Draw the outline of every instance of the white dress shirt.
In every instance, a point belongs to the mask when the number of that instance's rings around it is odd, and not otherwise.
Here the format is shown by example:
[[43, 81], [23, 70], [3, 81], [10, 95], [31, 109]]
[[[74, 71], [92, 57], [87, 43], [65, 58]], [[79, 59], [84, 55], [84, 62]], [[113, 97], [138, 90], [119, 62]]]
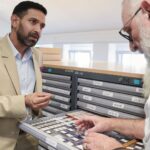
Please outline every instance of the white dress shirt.
[[19, 79], [20, 87], [21, 94], [24, 95], [28, 94], [33, 93], [35, 85], [35, 74], [33, 62], [32, 56], [32, 52], [31, 49], [26, 50], [25, 54], [24, 55], [22, 59], [21, 56], [21, 55], [14, 46], [11, 41], [9, 37], [8, 35], [8, 40], [13, 52], [16, 62]]
[[[13, 52], [14, 57], [15, 57], [17, 68], [19, 79], [20, 89], [21, 95], [26, 95], [34, 92], [35, 84], [35, 74], [34, 67], [33, 63], [32, 52], [30, 48], [26, 50], [26, 51], [23, 57], [21, 59], [21, 55], [16, 48], [15, 48], [10, 39], [8, 35], [7, 38], [8, 36], [8, 41], [10, 45]], [[28, 115], [27, 116], [24, 120], [32, 120], [32, 112], [30, 108], [28, 107], [27, 106], [27, 111]]]

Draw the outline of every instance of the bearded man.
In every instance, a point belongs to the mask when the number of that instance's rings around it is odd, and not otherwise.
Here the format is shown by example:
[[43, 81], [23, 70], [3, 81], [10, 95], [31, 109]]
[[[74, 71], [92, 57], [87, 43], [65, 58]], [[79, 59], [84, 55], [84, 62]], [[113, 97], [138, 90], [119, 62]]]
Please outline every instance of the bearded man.
[[128, 40], [130, 45], [130, 49], [133, 51], [138, 51], [144, 54], [147, 61], [147, 70], [145, 74], [144, 81], [144, 87], [145, 91], [144, 94], [147, 101], [144, 108], [146, 116], [146, 119], [124, 119], [114, 118], [94, 117], [88, 116], [76, 122], [80, 129], [87, 129], [88, 127], [84, 141], [83, 148], [89, 150], [122, 150], [124, 149], [121, 143], [120, 143], [113, 138], [107, 136], [96, 132], [115, 131], [128, 136], [130, 135], [131, 136], [138, 139], [143, 139], [145, 150], [149, 150], [150, 148], [150, 0], [123, 0], [122, 7], [123, 5], [122, 14], [122, 18], [124, 26], [123, 27], [119, 32], [121, 36], [122, 36]]
[[0, 41], [0, 150], [38, 150], [38, 141], [28, 134], [25, 133], [19, 129], [18, 124], [20, 120], [31, 119], [39, 114], [39, 109], [44, 107], [48, 105], [51, 98], [51, 94], [42, 92], [42, 83], [41, 74], [38, 63], [38, 55], [37, 51], [31, 48], [36, 44], [40, 37], [43, 29], [45, 25], [45, 19], [47, 11], [41, 4], [30, 1], [22, 1], [15, 7], [12, 13], [11, 18], [11, 32], [4, 37]]

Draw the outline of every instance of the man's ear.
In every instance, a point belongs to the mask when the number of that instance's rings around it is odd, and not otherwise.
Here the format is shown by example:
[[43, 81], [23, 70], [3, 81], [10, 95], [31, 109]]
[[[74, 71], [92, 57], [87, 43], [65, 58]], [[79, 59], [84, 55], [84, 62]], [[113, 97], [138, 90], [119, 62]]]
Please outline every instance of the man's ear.
[[144, 0], [143, 0], [141, 4], [141, 7], [143, 11], [146, 11], [150, 13], [150, 3], [148, 1]]
[[11, 18], [11, 26], [14, 28], [16, 28], [19, 22], [19, 17], [15, 15], [12, 15]]

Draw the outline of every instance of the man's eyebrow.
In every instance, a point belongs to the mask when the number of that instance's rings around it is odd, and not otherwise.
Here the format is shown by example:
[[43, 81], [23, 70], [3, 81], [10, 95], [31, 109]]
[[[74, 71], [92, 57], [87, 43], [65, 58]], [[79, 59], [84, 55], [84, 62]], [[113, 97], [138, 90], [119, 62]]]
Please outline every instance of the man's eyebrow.
[[[28, 19], [31, 20], [37, 20], [35, 21], [40, 22], [40, 20], [35, 17], [32, 17]], [[44, 28], [46, 24], [45, 23], [41, 23], [41, 24]]]

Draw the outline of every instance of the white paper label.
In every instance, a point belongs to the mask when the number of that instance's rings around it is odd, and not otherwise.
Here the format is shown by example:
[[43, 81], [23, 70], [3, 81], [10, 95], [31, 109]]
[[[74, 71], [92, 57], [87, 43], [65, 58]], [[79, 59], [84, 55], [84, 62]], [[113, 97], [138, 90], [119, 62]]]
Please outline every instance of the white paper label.
[[45, 143], [46, 143], [51, 146], [55, 148], [57, 148], [57, 142], [56, 142], [53, 140], [49, 138], [46, 138]]
[[103, 84], [103, 82], [99, 81], [93, 81], [93, 85], [102, 86]]
[[87, 103], [87, 108], [92, 110], [96, 110], [96, 106], [88, 104]]
[[83, 95], [83, 99], [90, 101], [92, 101], [92, 97], [91, 96]]
[[91, 88], [85, 87], [83, 87], [82, 90], [86, 92], [91, 92]]
[[138, 88], [137, 87], [135, 91], [138, 92], [141, 90]]
[[123, 109], [124, 108], [124, 104], [118, 103], [114, 102], [116, 103], [113, 103], [113, 107], [119, 108]]
[[140, 98], [136, 97], [132, 97], [132, 101], [131, 99], [132, 102], [140, 103], [144, 104], [145, 103], [145, 99]]
[[111, 110], [109, 110], [108, 112], [108, 116], [109, 115], [116, 117], [119, 117], [119, 113]]
[[113, 97], [113, 93], [114, 92], [104, 91], [103, 90], [102, 95], [109, 97]]
[[136, 92], [141, 93], [143, 93], [143, 89], [141, 88], [136, 88]]

